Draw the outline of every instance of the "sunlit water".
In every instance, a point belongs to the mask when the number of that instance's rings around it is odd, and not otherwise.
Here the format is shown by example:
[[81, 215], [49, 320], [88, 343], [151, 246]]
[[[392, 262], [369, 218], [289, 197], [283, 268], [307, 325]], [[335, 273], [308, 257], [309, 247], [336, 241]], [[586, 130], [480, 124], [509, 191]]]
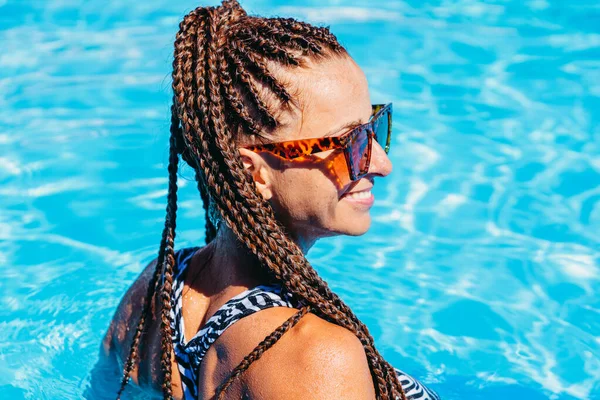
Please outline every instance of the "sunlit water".
[[[391, 1], [246, 1], [241, 3], [252, 13], [300, 17], [318, 24], [328, 24], [368, 74], [373, 102], [394, 101], [395, 129], [391, 156], [395, 169], [390, 177], [375, 184], [374, 228], [362, 238], [341, 237], [323, 241], [310, 252], [309, 259], [371, 329], [380, 350], [390, 362], [423, 380], [447, 399], [600, 399], [600, 7], [597, 1]], [[0, 1], [0, 266], [0, 398], [81, 398], [102, 337], [119, 299], [147, 261], [156, 255], [164, 218], [172, 45], [179, 19], [199, 3], [192, 1]], [[189, 167], [182, 172], [177, 247], [203, 243], [203, 212]]]

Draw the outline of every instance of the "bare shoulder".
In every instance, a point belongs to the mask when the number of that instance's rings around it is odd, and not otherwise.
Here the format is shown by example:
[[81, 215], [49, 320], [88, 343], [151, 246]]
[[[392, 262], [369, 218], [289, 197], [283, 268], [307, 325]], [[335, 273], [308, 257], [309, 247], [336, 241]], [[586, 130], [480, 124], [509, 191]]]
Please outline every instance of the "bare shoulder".
[[362, 344], [354, 333], [345, 328], [326, 321], [310, 313], [305, 318], [302, 325], [299, 324], [295, 340], [297, 341], [292, 357], [297, 360], [297, 366], [289, 365], [290, 370], [287, 374], [296, 373], [299, 381], [305, 387], [297, 389], [307, 394], [302, 398], [309, 399], [375, 399], [375, 394], [373, 384], [365, 352]]
[[122, 298], [117, 308], [102, 342], [102, 348], [106, 356], [112, 351], [116, 351], [119, 355], [122, 344], [128, 340], [128, 334], [132, 330], [128, 329], [128, 325], [132, 320], [136, 320], [141, 310], [141, 305], [146, 293], [149, 282], [155, 270], [157, 260], [155, 258], [147, 265], [135, 281], [131, 285]]
[[[313, 314], [307, 314], [269, 350], [247, 370], [243, 379], [251, 398], [270, 399], [288, 398], [293, 399], [375, 399], [375, 394], [373, 384], [364, 349], [359, 339], [349, 330], [324, 320]], [[255, 330], [263, 338], [299, 310], [280, 308], [269, 313], [267, 309], [255, 314], [257, 320], [253, 325], [263, 327]], [[257, 338], [247, 334], [242, 339], [241, 335], [248, 330], [240, 326], [236, 333], [231, 333], [247, 343], [245, 349], [248, 353], [261, 341]]]

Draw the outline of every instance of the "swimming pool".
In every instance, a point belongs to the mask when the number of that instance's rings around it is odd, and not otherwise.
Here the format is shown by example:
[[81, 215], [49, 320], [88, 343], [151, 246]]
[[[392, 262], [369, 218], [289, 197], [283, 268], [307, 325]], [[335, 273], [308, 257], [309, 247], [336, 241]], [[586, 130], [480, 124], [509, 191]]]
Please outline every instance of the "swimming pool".
[[[297, 17], [328, 25], [368, 74], [373, 102], [393, 101], [395, 131], [391, 156], [395, 170], [388, 179], [375, 182], [374, 228], [362, 238], [341, 237], [322, 241], [308, 255], [319, 271], [367, 324], [388, 361], [426, 382], [446, 399], [600, 399], [600, 8], [596, 1], [384, 1], [307, 1], [241, 0], [249, 12]], [[166, 202], [171, 58], [172, 44], [179, 19], [200, 2], [150, 0], [139, 2], [0, 0], [0, 263], [4, 275], [0, 283], [0, 398], [80, 398], [104, 331], [123, 292], [158, 249]], [[203, 243], [203, 215], [190, 168], [182, 170], [177, 247]]]

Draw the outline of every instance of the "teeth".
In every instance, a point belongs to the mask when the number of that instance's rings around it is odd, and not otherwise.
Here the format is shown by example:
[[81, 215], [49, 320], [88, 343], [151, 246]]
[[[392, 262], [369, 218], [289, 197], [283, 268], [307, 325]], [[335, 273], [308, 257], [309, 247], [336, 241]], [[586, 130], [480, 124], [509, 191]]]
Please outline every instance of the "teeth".
[[348, 198], [353, 199], [366, 199], [371, 197], [371, 191], [363, 191], [365, 192], [360, 192], [349, 194], [347, 196]]

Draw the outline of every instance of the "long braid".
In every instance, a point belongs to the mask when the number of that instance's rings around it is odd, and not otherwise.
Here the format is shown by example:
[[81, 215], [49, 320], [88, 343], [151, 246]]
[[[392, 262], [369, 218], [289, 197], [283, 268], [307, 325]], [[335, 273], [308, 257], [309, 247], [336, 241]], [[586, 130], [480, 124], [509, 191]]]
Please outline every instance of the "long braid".
[[216, 393], [218, 393], [218, 400], [223, 399], [228, 388], [232, 385], [236, 378], [240, 376], [251, 364], [253, 362], [257, 360], [263, 355], [265, 351], [272, 347], [281, 337], [285, 333], [298, 324], [301, 318], [309, 312], [310, 312], [310, 307], [303, 307], [282, 324], [280, 328], [268, 335], [251, 353], [244, 357], [241, 363], [232, 371], [228, 380], [224, 382], [216, 389]]
[[[155, 269], [147, 287], [146, 294], [143, 300], [142, 308], [136, 329], [127, 359], [125, 363], [123, 376], [119, 390], [117, 394], [117, 400], [120, 399], [130, 379], [131, 373], [138, 357], [138, 348], [141, 342], [142, 336], [147, 329], [148, 321], [148, 314], [152, 313], [154, 296], [156, 292], [158, 282], [162, 271], [165, 254], [165, 246], [167, 242], [167, 229], [164, 228], [159, 248]], [[181, 129], [177, 115], [175, 101], [171, 108], [171, 142], [177, 137], [181, 135]], [[172, 152], [175, 147], [170, 147], [170, 155], [169, 164], [173, 162]]]
[[[293, 19], [284, 19], [276, 18], [274, 19], [263, 19], [257, 25], [257, 29], [264, 36], [273, 37], [279, 35], [281, 40], [285, 43], [289, 42], [297, 48], [303, 49], [306, 54], [311, 55], [319, 55], [321, 48], [311, 37], [318, 38], [322, 40], [328, 41], [333, 49], [339, 49], [340, 47], [334, 37], [327, 30], [314, 27], [299, 22]], [[376, 354], [369, 354], [373, 348], [373, 340], [364, 326], [365, 335], [359, 334], [362, 344], [367, 344], [366, 348], [369, 359], [374, 360], [378, 358]], [[333, 293], [325, 293], [327, 297], [331, 297], [333, 302], [346, 314], [353, 315], [349, 308]], [[389, 364], [385, 363], [383, 373], [384, 377], [377, 377], [381, 380], [385, 379], [391, 373], [395, 375], [395, 372]], [[307, 38], [285, 31], [283, 34], [277, 30], [286, 27], [295, 32], [300, 32], [309, 38]], [[355, 319], [359, 326], [363, 324], [357, 319]], [[303, 269], [303, 271], [312, 271], [312, 269]], [[326, 288], [326, 286], [316, 286], [319, 287]], [[403, 397], [402, 392], [399, 397]]]
[[[213, 240], [216, 235], [216, 227], [210, 217], [210, 212], [209, 208], [210, 200], [210, 196], [203, 179], [202, 179], [199, 168], [196, 167], [196, 179], [201, 196], [205, 213], [205, 242], [208, 243]], [[207, 37], [203, 33], [205, 25], [205, 21], [206, 11], [198, 7], [192, 14], [198, 19], [197, 25], [192, 23], [193, 32], [190, 32], [195, 39], [196, 49], [202, 49], [206, 43]], [[189, 76], [194, 76], [197, 78], [191, 81], [196, 85], [193, 86], [196, 91], [204, 87], [204, 74], [199, 71], [205, 70], [205, 56], [196, 61], [194, 74]], [[188, 56], [185, 61], [192, 65], [192, 59]], [[189, 50], [190, 55], [193, 51], [192, 47]], [[199, 108], [198, 103], [195, 108]]]
[[[221, 397], [233, 381], [306, 314], [308, 310], [355, 333], [364, 347], [378, 399], [406, 399], [393, 369], [379, 354], [367, 329], [340, 298], [333, 293], [308, 262], [301, 250], [288, 236], [268, 203], [259, 195], [239, 159], [236, 146], [237, 125], [247, 134], [257, 136], [261, 131], [270, 132], [279, 124], [265, 103], [263, 90], [258, 90], [254, 82], [259, 82], [279, 99], [283, 107], [294, 101], [269, 70], [267, 63], [273, 62], [288, 67], [302, 64], [305, 57], [325, 57], [329, 54], [345, 54], [344, 50], [328, 29], [315, 27], [292, 19], [265, 19], [247, 16], [235, 0], [225, 0], [222, 7], [197, 8], [185, 17], [176, 38], [173, 66], [174, 112], [183, 129], [182, 139], [196, 170], [196, 176], [206, 212], [207, 243], [217, 234], [209, 219], [207, 205], [210, 196], [227, 225], [241, 242], [255, 255], [264, 269], [280, 282], [305, 305], [300, 312], [280, 326], [250, 353], [219, 388], [217, 395]], [[174, 260], [173, 242], [175, 233], [177, 152], [170, 166], [169, 204], [161, 248], [163, 255], [163, 283], [161, 287], [162, 313], [161, 317], [163, 388], [164, 398], [170, 398], [170, 359], [172, 346], [170, 334], [170, 303], [172, 272]], [[254, 119], [245, 107], [258, 111], [260, 118]]]
[[210, 213], [209, 204], [210, 206], [210, 196], [208, 190], [205, 185], [205, 181], [202, 177], [200, 172], [196, 170], [195, 178], [197, 182], [198, 189], [201, 195], [203, 206], [205, 213], [205, 243], [210, 243], [216, 236], [216, 227], [211, 218]]
[[161, 370], [163, 374], [163, 383], [162, 387], [164, 400], [169, 400], [173, 399], [171, 383], [172, 355], [171, 310], [172, 305], [171, 301], [173, 270], [175, 263], [175, 259], [174, 242], [176, 233], [177, 190], [177, 180], [178, 158], [176, 139], [172, 134], [170, 146], [169, 177], [167, 216], [165, 225], [166, 237], [164, 253], [164, 261], [162, 271], [162, 285], [160, 290], [161, 310], [161, 322], [160, 326], [161, 336]]

